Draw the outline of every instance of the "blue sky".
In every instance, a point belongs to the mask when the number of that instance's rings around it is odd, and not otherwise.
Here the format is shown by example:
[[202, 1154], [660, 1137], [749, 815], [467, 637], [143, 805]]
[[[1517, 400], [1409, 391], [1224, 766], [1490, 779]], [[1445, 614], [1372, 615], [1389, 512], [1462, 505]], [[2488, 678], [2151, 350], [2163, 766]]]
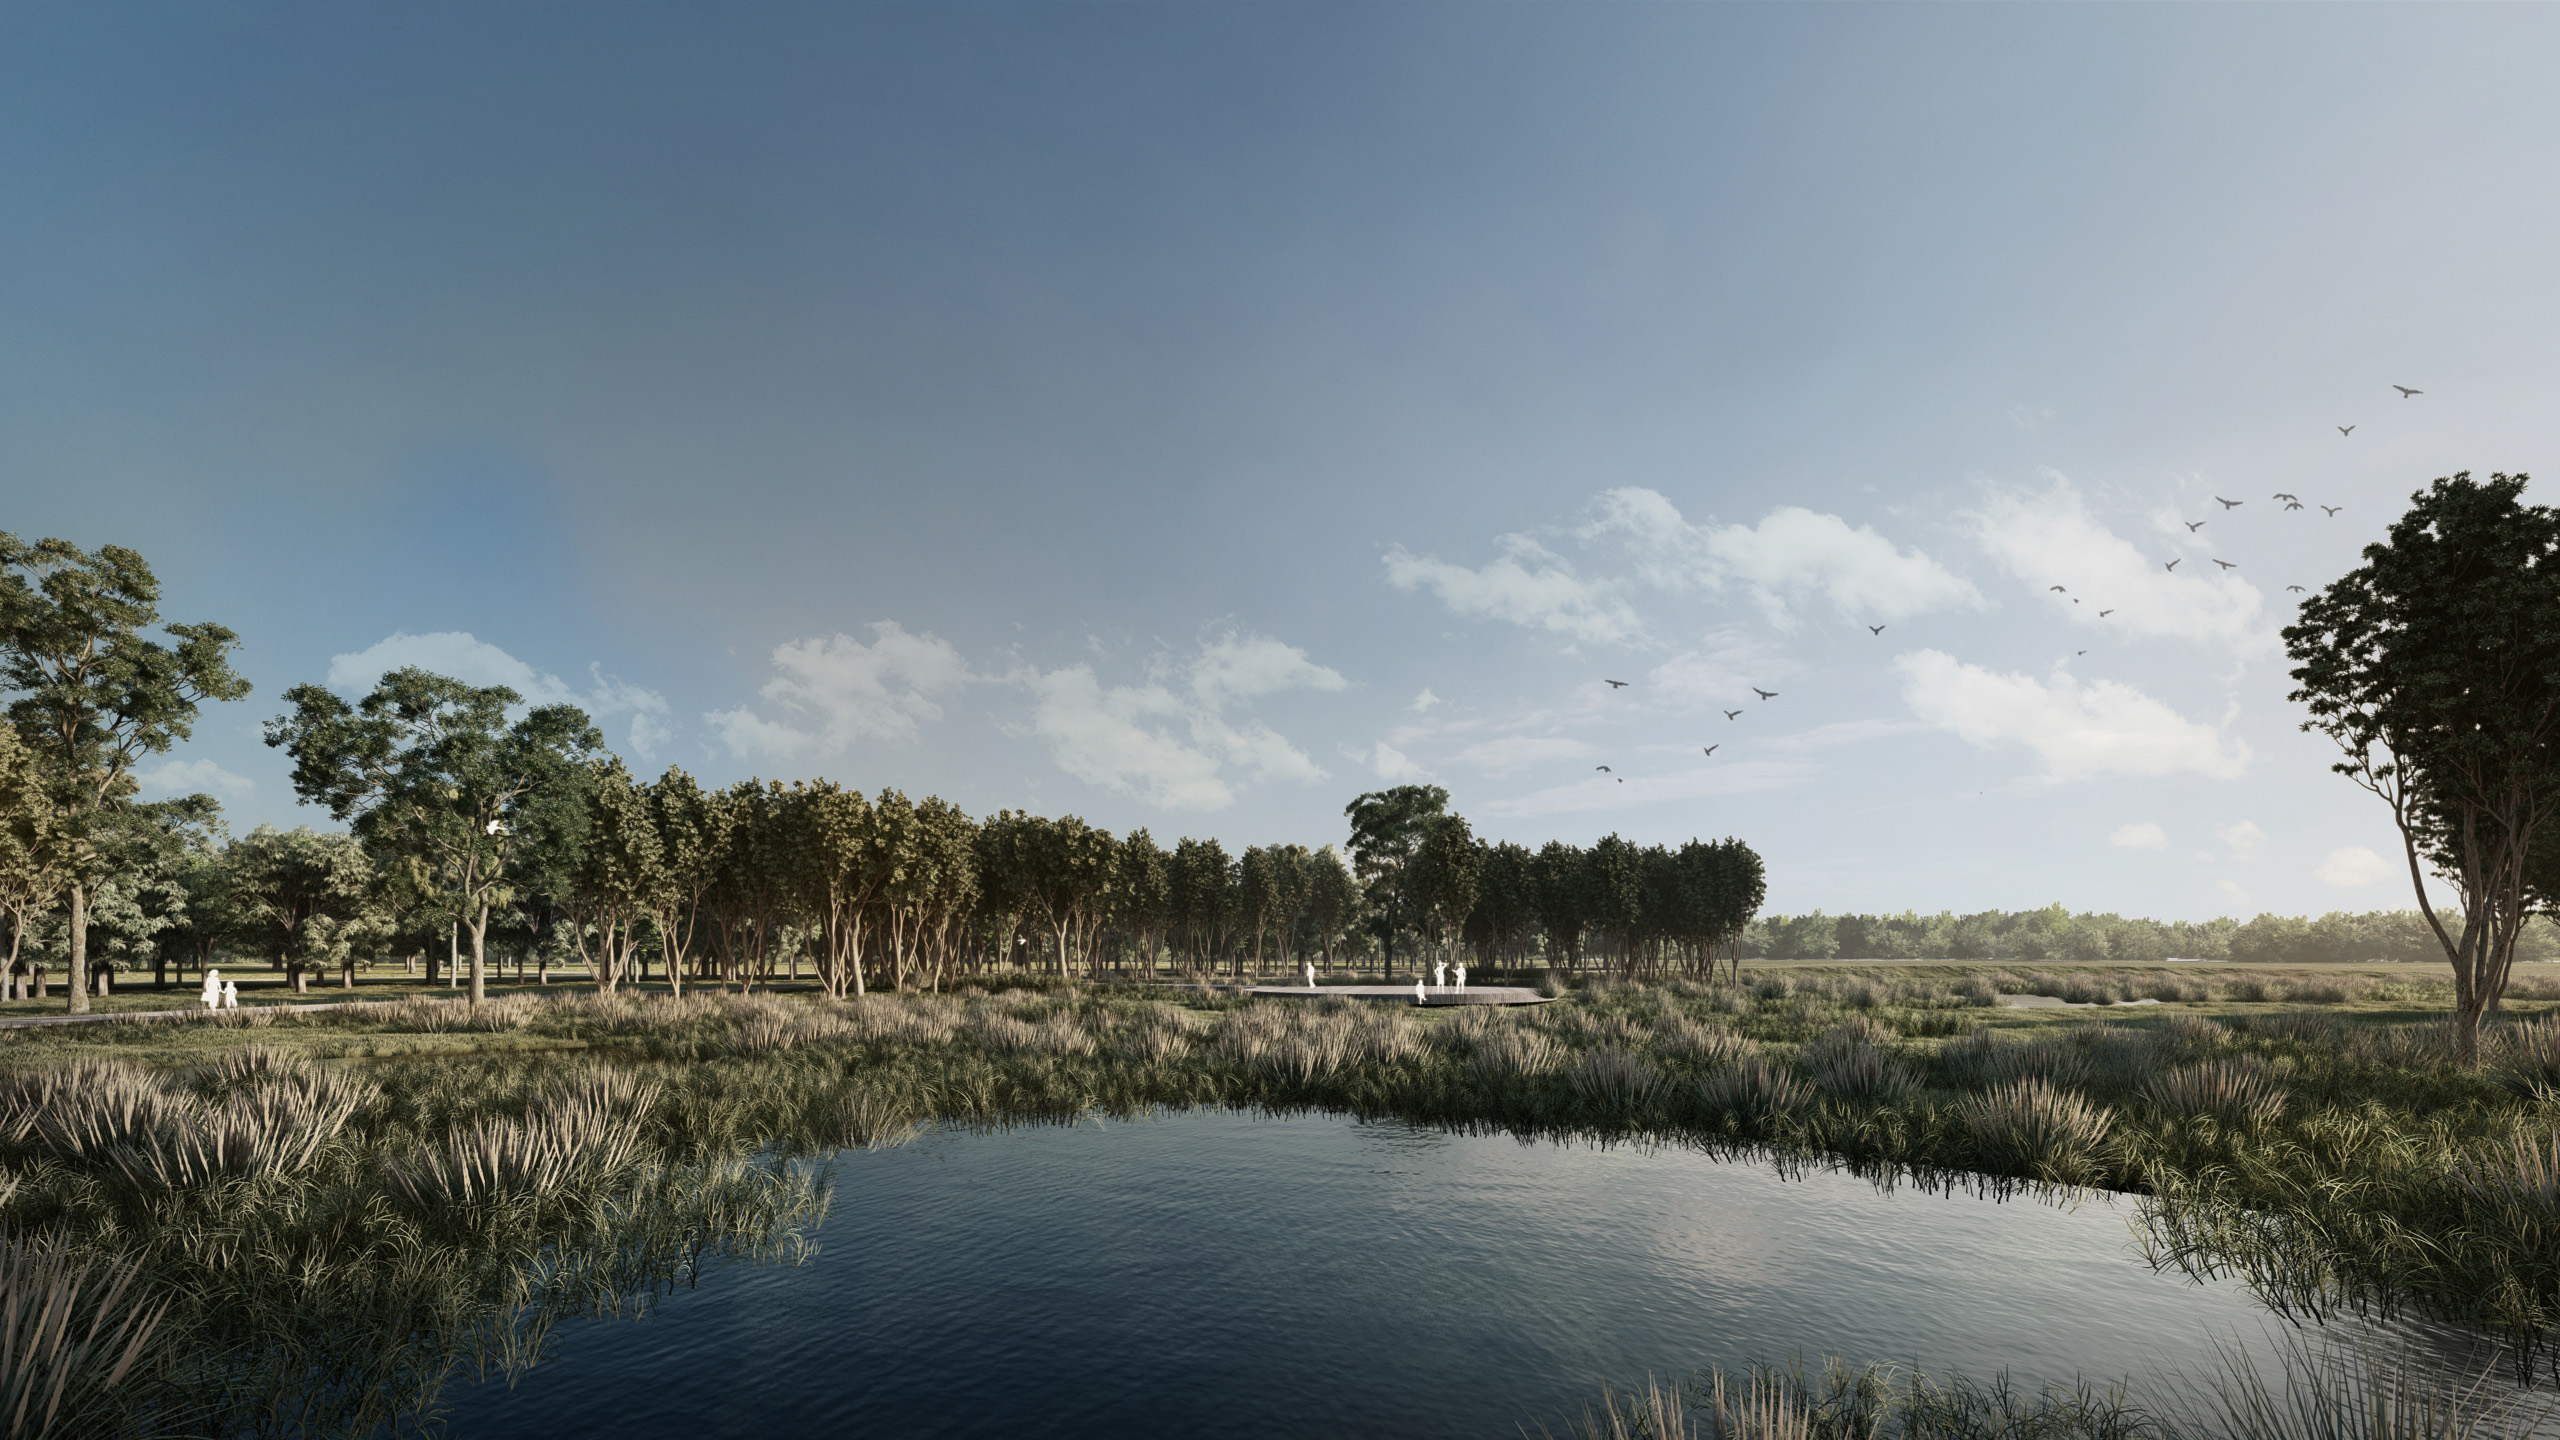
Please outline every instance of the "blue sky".
[[2560, 315], [2557, 12], [2546, 8], [1335, 6], [0, 8], [0, 528], [141, 549], [164, 577], [170, 616], [233, 625], [256, 695], [212, 711], [152, 783], [221, 794], [238, 824], [310, 820], [257, 731], [288, 686], [416, 662], [588, 705], [636, 768], [837, 780], [1242, 843], [1339, 840], [1344, 802], [1388, 780], [1434, 779], [1485, 834], [1530, 841], [1742, 835], [1769, 858], [1773, 909], [2075, 906], [2177, 917], [2404, 905], [2386, 819], [2296, 727], [2275, 629], [2435, 474], [2552, 468]]

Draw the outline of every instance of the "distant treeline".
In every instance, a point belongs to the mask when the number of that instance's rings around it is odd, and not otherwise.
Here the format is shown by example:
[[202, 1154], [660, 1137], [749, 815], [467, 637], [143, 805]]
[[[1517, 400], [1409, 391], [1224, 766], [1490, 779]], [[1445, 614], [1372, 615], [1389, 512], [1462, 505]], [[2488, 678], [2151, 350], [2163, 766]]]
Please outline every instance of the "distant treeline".
[[[2333, 912], [2314, 918], [2263, 913], [2244, 923], [2230, 919], [2166, 922], [2099, 912], [2075, 914], [2058, 905], [2018, 912], [1859, 914], [1768, 915], [1748, 924], [1738, 947], [1745, 959], [1893, 959], [1938, 958], [1995, 961], [2068, 961], [2150, 963], [2172, 958], [2254, 963], [2329, 963], [2390, 962], [2443, 963], [2446, 955], [2421, 912], [2413, 911]], [[2527, 923], [2516, 942], [2517, 961], [2560, 961], [2560, 929], [2539, 915]], [[2445, 916], [2459, 937], [2460, 915]]]

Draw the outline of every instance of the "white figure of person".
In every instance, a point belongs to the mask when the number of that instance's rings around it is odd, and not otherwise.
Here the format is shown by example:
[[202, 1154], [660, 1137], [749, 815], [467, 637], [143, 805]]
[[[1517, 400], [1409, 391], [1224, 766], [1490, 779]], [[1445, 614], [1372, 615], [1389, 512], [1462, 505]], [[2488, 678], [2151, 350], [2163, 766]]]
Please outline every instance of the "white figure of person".
[[1454, 969], [1456, 989], [1461, 993], [1466, 989], [1466, 966], [1461, 962]]
[[1304, 961], [1302, 966], [1306, 988], [1313, 990], [1317, 988], [1315, 971], [1311, 961]]
[[1435, 989], [1446, 990], [1446, 961], [1434, 963], [1432, 974], [1432, 984]]
[[221, 993], [222, 1009], [235, 1010], [239, 1008], [238, 990], [235, 982], [226, 980], [222, 982]]
[[1424, 980], [1418, 973], [1415, 988], [1415, 998], [1417, 1005], [1426, 1004], [1427, 998]]
[[220, 1008], [222, 982], [219, 969], [209, 969], [203, 974], [201, 1000], [204, 1008], [210, 1011]]

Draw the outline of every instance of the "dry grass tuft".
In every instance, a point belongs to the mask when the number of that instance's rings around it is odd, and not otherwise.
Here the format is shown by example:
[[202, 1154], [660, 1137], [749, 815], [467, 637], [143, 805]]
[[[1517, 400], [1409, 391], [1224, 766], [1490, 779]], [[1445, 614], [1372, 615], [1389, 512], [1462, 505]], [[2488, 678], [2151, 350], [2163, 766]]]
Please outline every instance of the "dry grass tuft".
[[2015, 1080], [1965, 1100], [1957, 1109], [1957, 1117], [1987, 1161], [2000, 1168], [2051, 1181], [2077, 1181], [2112, 1124], [2110, 1111], [2038, 1078]]
[[0, 1231], [0, 1410], [10, 1436], [123, 1433], [119, 1389], [145, 1351], [169, 1306], [165, 1300], [154, 1303], [133, 1289], [139, 1265], [75, 1261], [60, 1238], [26, 1240]]
[[2289, 1093], [2277, 1082], [2264, 1062], [2250, 1055], [2183, 1066], [2153, 1077], [2140, 1091], [2146, 1101], [2164, 1110], [2183, 1115], [2211, 1115], [2225, 1125], [2252, 1128], [2268, 1124], [2281, 1115]]

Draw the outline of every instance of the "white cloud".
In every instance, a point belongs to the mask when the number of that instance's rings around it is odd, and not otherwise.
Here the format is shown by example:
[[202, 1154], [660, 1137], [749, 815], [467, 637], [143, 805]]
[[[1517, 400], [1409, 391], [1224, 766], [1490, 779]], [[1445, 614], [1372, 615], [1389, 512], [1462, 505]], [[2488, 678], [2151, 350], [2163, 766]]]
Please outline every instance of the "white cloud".
[[2155, 822], [2138, 822], [2124, 825], [2113, 831], [2109, 838], [2110, 845], [2121, 848], [2134, 849], [2165, 850], [2167, 841], [2164, 829]]
[[1940, 609], [1981, 607], [1982, 598], [1973, 586], [1918, 550], [1902, 550], [1868, 526], [1853, 527], [1838, 516], [1795, 507], [1778, 507], [1753, 526], [1702, 527], [1690, 524], [1666, 498], [1650, 489], [1622, 488], [1604, 492], [1594, 503], [1585, 538], [1616, 537], [1630, 548], [1644, 577], [1667, 590], [1740, 588], [1773, 624], [1790, 624], [1795, 607], [1817, 597], [1839, 615], [1866, 623], [1889, 622]]
[[184, 761], [169, 761], [149, 770], [139, 770], [133, 773], [145, 793], [160, 796], [211, 793], [221, 798], [237, 800], [247, 796], [256, 789], [254, 780], [228, 771], [209, 758]]
[[1444, 702], [1427, 686], [1417, 695], [1408, 708], [1415, 713], [1426, 713]]
[[2266, 832], [2252, 822], [2241, 820], [2228, 825], [2217, 827], [2215, 832], [2226, 848], [2232, 860], [2245, 863], [2255, 860], [2263, 851], [2268, 839]]
[[1502, 775], [1532, 765], [1553, 764], [1584, 759], [1593, 753], [1592, 747], [1584, 742], [1564, 737], [1515, 735], [1486, 740], [1467, 747], [1454, 756], [1457, 762], [1489, 774]]
[[[2050, 611], [2105, 633], [2219, 644], [2243, 653], [2263, 652], [2274, 645], [2274, 632], [2262, 619], [2262, 595], [2241, 573], [2213, 568], [2211, 546], [2181, 542], [2182, 556], [2164, 553], [2166, 546], [2139, 548], [2097, 521], [2067, 478], [2057, 476], [2042, 494], [1994, 493], [1972, 517], [1977, 540], [1998, 565], [2033, 589]], [[2181, 560], [2177, 573], [2164, 568], [2172, 557]]]
[[911, 634], [893, 620], [869, 625], [874, 638], [868, 646], [842, 633], [778, 644], [770, 657], [778, 673], [759, 693], [780, 716], [773, 719], [745, 707], [705, 715], [738, 758], [790, 759], [812, 754], [833, 756], [862, 740], [909, 741], [919, 734], [919, 722], [941, 719], [942, 711], [935, 697], [968, 681], [968, 668], [954, 647], [931, 633]]
[[1427, 778], [1427, 772], [1405, 754], [1382, 740], [1361, 760], [1381, 779], [1391, 783], [1404, 783]]
[[1798, 761], [1760, 761], [1703, 766], [1669, 774], [1630, 775], [1622, 785], [1613, 775], [1601, 775], [1470, 808], [1488, 816], [1526, 818], [1586, 812], [1635, 809], [1663, 803], [1778, 790], [1792, 787], [1815, 773], [1815, 767]]
[[1384, 557], [1390, 583], [1403, 590], [1429, 588], [1453, 613], [1473, 618], [1489, 618], [1598, 643], [1623, 643], [1639, 638], [1643, 628], [1632, 608], [1614, 594], [1610, 582], [1582, 579], [1570, 566], [1524, 535], [1503, 536], [1504, 556], [1478, 569], [1410, 554], [1399, 544]]
[[2244, 912], [2253, 908], [2255, 903], [2249, 892], [2229, 878], [2222, 878], [2215, 881], [2216, 892], [2228, 908], [2237, 912]]
[[618, 716], [630, 716], [625, 747], [642, 758], [652, 758], [672, 736], [668, 703], [661, 694], [605, 674], [599, 664], [590, 663], [590, 688], [582, 692], [550, 673], [540, 672], [498, 646], [480, 641], [468, 632], [395, 633], [364, 650], [332, 657], [327, 676], [328, 687], [350, 694], [369, 691], [387, 672], [415, 667], [481, 687], [504, 686], [517, 692], [529, 706], [574, 704], [600, 723]]
[[1284, 737], [1257, 719], [1231, 720], [1225, 712], [1238, 701], [1291, 690], [1340, 690], [1347, 684], [1338, 673], [1308, 661], [1303, 651], [1266, 637], [1230, 634], [1205, 642], [1181, 665], [1163, 664], [1144, 685], [1104, 686], [1088, 664], [1047, 672], [1027, 667], [1006, 678], [1034, 696], [1030, 733], [1046, 742], [1059, 766], [1079, 779], [1168, 808], [1213, 811], [1232, 804], [1236, 794], [1225, 773], [1230, 767], [1253, 780], [1319, 780], [1326, 773]]
[[2215, 728], [2185, 719], [2163, 703], [2130, 686], [2110, 681], [2083, 683], [2066, 674], [2042, 681], [2026, 675], [1995, 673], [1926, 648], [1897, 657], [1895, 667], [1904, 678], [1904, 699], [1917, 718], [1985, 749], [2017, 744], [2036, 752], [2050, 778], [2069, 779], [2106, 775], [2156, 777], [2190, 771], [2219, 779], [2237, 779], [2252, 756], [2244, 741], [2224, 739]]
[[2355, 888], [2371, 885], [2388, 877], [2392, 872], [2392, 865], [2372, 849], [2358, 846], [2333, 849], [2314, 872], [2315, 878], [2327, 885], [2343, 888]]

